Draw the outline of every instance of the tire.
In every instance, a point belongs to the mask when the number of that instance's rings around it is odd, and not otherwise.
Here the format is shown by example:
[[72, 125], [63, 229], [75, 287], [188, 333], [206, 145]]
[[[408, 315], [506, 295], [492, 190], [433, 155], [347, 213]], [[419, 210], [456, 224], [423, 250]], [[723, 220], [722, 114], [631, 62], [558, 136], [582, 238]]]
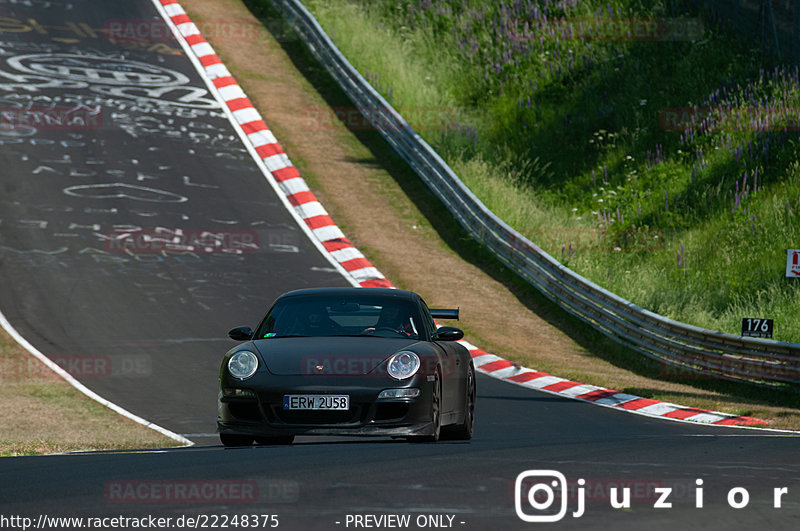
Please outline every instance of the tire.
[[292, 444], [294, 439], [294, 435], [290, 435], [286, 436], [262, 437], [256, 437], [255, 440], [256, 444], [261, 445], [288, 445]]
[[467, 376], [467, 386], [464, 401], [464, 420], [459, 424], [448, 428], [447, 433], [447, 438], [455, 440], [470, 440], [474, 432], [474, 413], [476, 398], [476, 383], [474, 369], [470, 364]]
[[410, 442], [437, 442], [440, 440], [442, 428], [441, 423], [442, 384], [440, 375], [437, 369], [433, 389], [433, 395], [431, 398], [431, 413], [432, 423], [434, 427], [434, 432], [432, 435], [408, 437]]
[[220, 439], [223, 445], [227, 447], [243, 447], [252, 445], [254, 439], [252, 436], [236, 434], [220, 433]]

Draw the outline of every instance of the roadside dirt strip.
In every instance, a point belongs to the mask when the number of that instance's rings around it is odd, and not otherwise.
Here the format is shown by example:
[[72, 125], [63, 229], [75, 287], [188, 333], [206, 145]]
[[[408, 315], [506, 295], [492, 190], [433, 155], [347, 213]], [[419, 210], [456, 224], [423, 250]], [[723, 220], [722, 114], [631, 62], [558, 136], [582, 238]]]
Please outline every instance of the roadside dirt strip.
[[[362, 287], [393, 287], [377, 269], [345, 236], [319, 201], [288, 157], [248, 97], [177, 0], [153, 0], [175, 27], [194, 54], [237, 122], [286, 198], [333, 259]], [[698, 423], [732, 426], [758, 426], [768, 424], [760, 419], [686, 407], [662, 401], [644, 398], [591, 385], [586, 385], [523, 367], [487, 352], [463, 340], [464, 345], [471, 353], [477, 370], [508, 382], [583, 401], [644, 415]]]

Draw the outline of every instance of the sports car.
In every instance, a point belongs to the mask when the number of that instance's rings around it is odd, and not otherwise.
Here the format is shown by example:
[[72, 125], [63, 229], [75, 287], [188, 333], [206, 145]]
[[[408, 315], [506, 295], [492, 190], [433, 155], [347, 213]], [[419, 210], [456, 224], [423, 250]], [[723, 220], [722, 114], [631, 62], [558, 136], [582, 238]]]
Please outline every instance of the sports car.
[[458, 319], [458, 309], [430, 309], [419, 295], [410, 291], [374, 288], [322, 288], [291, 291], [280, 296], [254, 331], [245, 325], [230, 330], [229, 338], [244, 342], [227, 352], [220, 367], [217, 429], [224, 446], [244, 446], [254, 444], [290, 444], [296, 435], [347, 435], [386, 436], [433, 443], [443, 437], [466, 440], [472, 438], [476, 397], [475, 371], [469, 351], [458, 342], [464, 335], [460, 329], [447, 326], [438, 327], [434, 319]]

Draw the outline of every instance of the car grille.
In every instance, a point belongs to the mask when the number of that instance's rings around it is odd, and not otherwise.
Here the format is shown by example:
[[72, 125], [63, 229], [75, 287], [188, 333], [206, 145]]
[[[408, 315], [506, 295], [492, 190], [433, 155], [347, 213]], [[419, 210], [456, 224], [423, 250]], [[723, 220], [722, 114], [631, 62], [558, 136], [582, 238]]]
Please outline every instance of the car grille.
[[268, 411], [270, 412], [270, 422], [297, 425], [358, 425], [361, 421], [362, 407], [352, 404], [350, 410], [346, 411], [292, 411], [284, 410], [282, 405], [271, 405]]
[[257, 402], [253, 401], [238, 401], [236, 402], [229, 402], [228, 407], [231, 414], [238, 419], [245, 420], [255, 421], [261, 419], [261, 414]]
[[400, 420], [408, 414], [409, 406], [407, 403], [380, 403], [382, 404], [377, 404], [375, 416], [375, 421], [377, 422], [395, 420]]

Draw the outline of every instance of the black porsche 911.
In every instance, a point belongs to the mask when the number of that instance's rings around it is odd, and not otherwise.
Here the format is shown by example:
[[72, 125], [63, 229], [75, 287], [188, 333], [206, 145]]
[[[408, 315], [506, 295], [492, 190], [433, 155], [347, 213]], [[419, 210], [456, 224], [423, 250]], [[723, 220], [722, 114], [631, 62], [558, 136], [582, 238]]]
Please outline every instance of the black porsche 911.
[[236, 327], [228, 333], [233, 340], [245, 341], [225, 354], [221, 367], [218, 409], [218, 431], [225, 446], [243, 446], [253, 444], [290, 444], [296, 435], [373, 435], [432, 442], [444, 437], [463, 440], [472, 438], [476, 395], [475, 370], [468, 350], [457, 342], [464, 334], [458, 328], [435, 325], [434, 318], [458, 319], [458, 310], [429, 309], [417, 293], [402, 290], [369, 288], [323, 288], [292, 291], [279, 297], [254, 332], [250, 327]]

